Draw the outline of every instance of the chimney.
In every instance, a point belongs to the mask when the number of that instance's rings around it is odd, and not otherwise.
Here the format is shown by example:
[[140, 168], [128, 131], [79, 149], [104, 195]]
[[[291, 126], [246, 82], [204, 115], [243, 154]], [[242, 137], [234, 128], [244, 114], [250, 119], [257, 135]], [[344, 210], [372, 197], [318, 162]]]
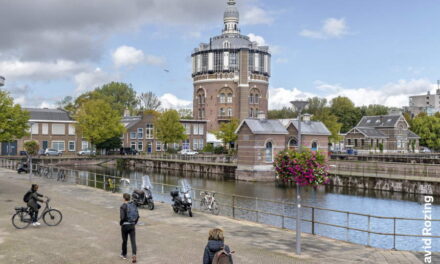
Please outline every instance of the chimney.
[[130, 116], [130, 112], [128, 108], [127, 107], [124, 111], [123, 116], [125, 117], [129, 117]]
[[302, 121], [306, 122], [310, 122], [311, 120], [312, 115], [307, 113], [302, 116]]
[[266, 118], [266, 116], [264, 112], [263, 111], [259, 111], [257, 115], [257, 118], [262, 121], [263, 120], [267, 119]]

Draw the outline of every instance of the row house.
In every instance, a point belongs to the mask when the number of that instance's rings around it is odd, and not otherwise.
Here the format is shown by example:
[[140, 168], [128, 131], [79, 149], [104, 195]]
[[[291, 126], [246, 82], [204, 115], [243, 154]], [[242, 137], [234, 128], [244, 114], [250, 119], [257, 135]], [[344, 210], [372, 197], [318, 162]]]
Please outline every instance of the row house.
[[[122, 122], [127, 130], [123, 135], [122, 140], [124, 148], [131, 148], [140, 152], [148, 153], [161, 152], [166, 150], [164, 144], [155, 137], [154, 115], [150, 114], [145, 114], [141, 116], [127, 116], [122, 119]], [[207, 125], [207, 121], [201, 120], [191, 120], [183, 119], [179, 121], [185, 128], [185, 134], [187, 135], [187, 139], [181, 142], [177, 142], [173, 144], [173, 148], [178, 149], [202, 150], [206, 144]]]
[[75, 127], [76, 122], [72, 119], [66, 111], [58, 109], [49, 109], [45, 108], [41, 109], [31, 108], [25, 108], [24, 110], [28, 111], [30, 115], [29, 124], [29, 135], [11, 142], [1, 142], [1, 155], [17, 155], [20, 151], [24, 150], [24, 143], [31, 140], [35, 141], [39, 144], [41, 152], [47, 149], [54, 149], [61, 151], [65, 154], [75, 154], [77, 151], [89, 148], [89, 142], [82, 140], [82, 136], [78, 136]]

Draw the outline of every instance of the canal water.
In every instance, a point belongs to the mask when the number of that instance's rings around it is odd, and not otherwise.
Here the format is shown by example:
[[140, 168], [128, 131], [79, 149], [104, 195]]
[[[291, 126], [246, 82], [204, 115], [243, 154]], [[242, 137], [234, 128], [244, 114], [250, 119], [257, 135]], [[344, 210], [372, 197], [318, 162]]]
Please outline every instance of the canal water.
[[[221, 214], [247, 220], [263, 223], [295, 230], [295, 224], [296, 206], [287, 204], [276, 203], [248, 198], [236, 197], [232, 202], [232, 195], [236, 195], [252, 197], [290, 203], [294, 203], [296, 198], [296, 188], [279, 187], [274, 183], [258, 183], [238, 181], [221, 175], [208, 176], [195, 173], [180, 174], [175, 171], [154, 171], [150, 169], [120, 169], [105, 167], [74, 167], [82, 173], [77, 173], [76, 183], [103, 188], [103, 185], [92, 181], [103, 181], [103, 175], [116, 176], [119, 183], [119, 177], [129, 179], [131, 184], [127, 186], [119, 185], [117, 192], [129, 192], [141, 186], [141, 179], [143, 175], [149, 175], [154, 187], [153, 192], [155, 201], [172, 202], [168, 192], [176, 187], [170, 186], [164, 186], [159, 184], [178, 185], [179, 179], [186, 178], [194, 189], [208, 190], [218, 192], [216, 199], [221, 203]], [[325, 186], [317, 189], [309, 188], [302, 188], [302, 204], [317, 207], [377, 216], [404, 218], [424, 218], [425, 197], [423, 195], [394, 193], [382, 191], [362, 190]], [[369, 224], [371, 231], [382, 233], [394, 233], [405, 234], [421, 235], [426, 221], [402, 220], [397, 219], [394, 228], [394, 219], [384, 219], [371, 217], [368, 225], [368, 217], [343, 213], [315, 209], [313, 220], [341, 226], [346, 226], [348, 222], [350, 227], [367, 230]], [[368, 233], [315, 223], [314, 228], [315, 234], [360, 244], [389, 249], [395, 247], [400, 250], [424, 251], [422, 237], [397, 236], [394, 240], [393, 236]], [[431, 209], [432, 219], [440, 219], [440, 197], [435, 197]], [[432, 221], [432, 234], [440, 237], [440, 221]], [[436, 253], [440, 251], [440, 238], [432, 238], [433, 249]], [[311, 222], [304, 221], [302, 231], [309, 233], [313, 232]], [[303, 219], [312, 219], [312, 210], [308, 208], [303, 208]], [[233, 213], [231, 206], [233, 202], [237, 207], [251, 209], [247, 210], [235, 209]], [[273, 214], [257, 213], [251, 210], [265, 211]], [[197, 200], [199, 192], [193, 191], [193, 195]], [[285, 215], [289, 217], [282, 217], [277, 215]]]

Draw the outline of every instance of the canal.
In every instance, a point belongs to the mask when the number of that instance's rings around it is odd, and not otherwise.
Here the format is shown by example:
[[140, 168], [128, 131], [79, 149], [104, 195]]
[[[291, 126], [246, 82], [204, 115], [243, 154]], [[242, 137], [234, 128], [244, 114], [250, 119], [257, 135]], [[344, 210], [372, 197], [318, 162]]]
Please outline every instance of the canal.
[[[221, 193], [215, 196], [222, 205], [220, 214], [230, 216], [232, 208], [228, 205], [233, 203], [240, 208], [270, 212], [271, 214], [261, 214], [246, 210], [235, 210], [235, 217], [295, 230], [295, 220], [290, 217], [295, 217], [295, 206], [247, 198], [238, 198], [232, 202], [231, 197], [235, 195], [245, 196], [291, 203], [295, 202], [296, 193], [295, 188], [280, 187], [273, 183], [247, 182], [239, 181], [218, 175], [210, 176], [194, 173], [180, 174], [175, 171], [154, 171], [150, 169], [119, 169], [107, 167], [74, 167], [82, 173], [77, 173], [76, 183], [92, 186], [96, 186], [96, 181], [103, 181], [103, 175], [108, 175], [130, 179], [130, 186], [117, 188], [119, 192], [130, 192], [141, 185], [141, 179], [143, 175], [149, 175], [152, 182], [156, 183], [153, 191], [156, 201], [172, 202], [168, 192], [175, 187], [159, 185], [161, 184], [178, 185], [179, 179], [186, 178], [194, 189], [210, 190]], [[303, 204], [318, 207], [384, 217], [411, 218], [424, 218], [425, 197], [421, 195], [369, 190], [355, 190], [346, 188], [325, 186], [317, 189], [309, 188], [304, 188], [302, 192]], [[304, 208], [304, 218], [326, 223], [343, 227], [348, 223], [350, 227], [382, 233], [393, 233], [406, 234], [420, 235], [424, 226], [424, 221], [386, 219], [363, 216], [323, 210], [315, 210], [313, 217], [310, 208]], [[317, 223], [313, 226], [315, 234], [360, 244], [389, 249], [395, 247], [400, 250], [424, 251], [422, 237], [398, 236], [394, 237], [389, 235], [373, 234], [332, 226]], [[440, 197], [434, 197], [434, 201], [431, 207], [432, 219], [440, 219]], [[432, 221], [432, 234], [440, 237], [440, 222]], [[440, 252], [440, 238], [432, 238], [433, 251]], [[311, 234], [312, 227], [310, 222], [304, 221], [302, 230]], [[282, 218], [276, 215], [285, 215], [289, 217]], [[200, 194], [193, 192], [196, 197]]]

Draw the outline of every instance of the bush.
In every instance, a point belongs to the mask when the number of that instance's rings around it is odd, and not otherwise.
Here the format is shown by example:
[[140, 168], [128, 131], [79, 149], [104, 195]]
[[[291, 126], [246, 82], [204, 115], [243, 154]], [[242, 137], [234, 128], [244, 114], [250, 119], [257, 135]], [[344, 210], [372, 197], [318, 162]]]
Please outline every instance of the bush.
[[207, 144], [207, 146], [206, 144], [201, 152], [206, 153], [214, 153], [214, 148], [213, 144]]
[[167, 148], [166, 153], [171, 154], [177, 154], [178, 153], [178, 149], [172, 148]]
[[225, 147], [221, 146], [218, 146], [214, 148], [214, 154], [227, 154], [227, 151]]

